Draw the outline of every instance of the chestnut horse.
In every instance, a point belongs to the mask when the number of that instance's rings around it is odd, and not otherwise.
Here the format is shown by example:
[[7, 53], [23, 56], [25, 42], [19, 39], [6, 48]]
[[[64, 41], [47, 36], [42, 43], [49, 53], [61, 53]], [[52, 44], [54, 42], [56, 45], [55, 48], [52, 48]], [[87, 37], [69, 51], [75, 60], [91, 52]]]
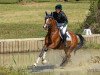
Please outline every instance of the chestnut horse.
[[57, 21], [53, 18], [52, 14], [53, 13], [49, 14], [46, 13], [45, 21], [45, 25], [42, 27], [47, 30], [48, 30], [47, 34], [45, 38], [45, 43], [43, 48], [37, 60], [36, 59], [36, 63], [34, 63], [34, 66], [37, 66], [37, 64], [41, 58], [42, 60], [42, 62], [43, 64], [47, 62], [45, 59], [46, 53], [49, 49], [64, 49], [64, 51], [66, 55], [63, 59], [61, 64], [60, 65], [60, 66], [64, 66], [67, 60], [68, 63], [68, 59], [69, 60], [71, 56], [71, 53], [72, 51], [77, 52], [75, 51], [82, 47], [84, 43], [84, 39], [82, 35], [80, 34], [74, 34], [74, 33], [70, 31], [65, 31], [68, 33], [69, 33], [71, 40], [66, 40], [66, 46], [63, 44], [62, 39], [60, 35], [60, 31], [58, 27], [57, 26]]

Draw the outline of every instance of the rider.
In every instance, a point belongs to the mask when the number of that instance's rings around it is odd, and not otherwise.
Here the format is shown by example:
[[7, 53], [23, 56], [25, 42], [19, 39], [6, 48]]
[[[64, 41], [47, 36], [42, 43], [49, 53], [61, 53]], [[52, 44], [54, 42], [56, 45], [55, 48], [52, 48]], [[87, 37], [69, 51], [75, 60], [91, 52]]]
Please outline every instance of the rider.
[[53, 16], [54, 18], [57, 22], [57, 26], [60, 30], [63, 41], [63, 42], [66, 46], [66, 33], [68, 22], [67, 17], [63, 11], [62, 10], [62, 6], [63, 5], [59, 4], [55, 6], [55, 11], [53, 12]]

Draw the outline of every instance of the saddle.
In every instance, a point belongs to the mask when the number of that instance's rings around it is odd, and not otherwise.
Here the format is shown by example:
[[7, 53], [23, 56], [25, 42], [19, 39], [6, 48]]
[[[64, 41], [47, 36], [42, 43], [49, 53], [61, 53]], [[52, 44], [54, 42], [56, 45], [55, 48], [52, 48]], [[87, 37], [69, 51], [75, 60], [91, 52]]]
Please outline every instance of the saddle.
[[[72, 39], [70, 34], [67, 30], [65, 34], [66, 36], [66, 41], [72, 41]], [[62, 36], [62, 33], [60, 31], [59, 33], [60, 36], [63, 40]]]

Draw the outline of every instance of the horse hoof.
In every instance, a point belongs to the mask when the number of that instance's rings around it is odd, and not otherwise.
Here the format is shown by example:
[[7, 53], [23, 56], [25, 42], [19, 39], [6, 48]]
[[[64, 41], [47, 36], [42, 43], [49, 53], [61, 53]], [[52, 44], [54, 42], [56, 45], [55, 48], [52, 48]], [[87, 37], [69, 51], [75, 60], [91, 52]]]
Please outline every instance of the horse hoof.
[[33, 66], [36, 67], [37, 65], [35, 62]]
[[43, 60], [42, 63], [42, 64], [46, 64], [47, 62], [47, 60]]

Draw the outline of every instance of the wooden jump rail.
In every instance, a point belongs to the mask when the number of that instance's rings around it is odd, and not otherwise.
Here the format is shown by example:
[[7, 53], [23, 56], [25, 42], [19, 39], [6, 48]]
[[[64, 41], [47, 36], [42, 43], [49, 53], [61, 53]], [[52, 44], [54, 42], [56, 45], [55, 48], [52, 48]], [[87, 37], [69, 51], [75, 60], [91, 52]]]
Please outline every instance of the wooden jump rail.
[[[25, 39], [1, 39], [0, 42], [0, 53], [17, 53], [26, 52], [39, 51], [41, 50], [44, 44], [44, 38], [29, 38]], [[88, 36], [84, 35], [85, 38], [87, 42], [92, 43], [92, 42], [98, 44], [100, 44], [100, 35], [98, 34], [94, 35], [90, 35]]]
[[83, 35], [83, 36], [88, 43], [91, 43], [100, 44], [100, 34], [94, 34], [92, 35]]
[[0, 53], [16, 53], [25, 52], [38, 51], [41, 49], [42, 49], [44, 41], [44, 38], [29, 38], [27, 39], [1, 39], [0, 42]]

